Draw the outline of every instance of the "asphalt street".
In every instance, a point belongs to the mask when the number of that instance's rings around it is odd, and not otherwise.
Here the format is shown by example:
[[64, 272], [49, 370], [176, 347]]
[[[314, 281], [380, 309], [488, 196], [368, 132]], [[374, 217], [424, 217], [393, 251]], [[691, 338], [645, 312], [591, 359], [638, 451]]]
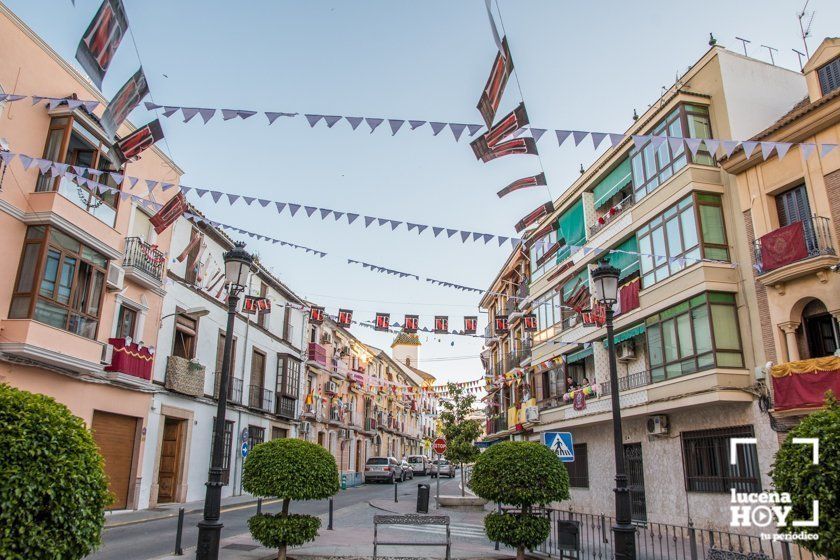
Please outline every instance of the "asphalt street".
[[[87, 557], [91, 560], [145, 560], [173, 553], [175, 545], [177, 518], [166, 518], [107, 528], [103, 530], [102, 539], [103, 543], [97, 552]], [[393, 499], [394, 487], [389, 484], [370, 484], [342, 491], [334, 497], [334, 512], [375, 499]], [[256, 504], [239, 504], [222, 509], [223, 527], [222, 538], [248, 532], [247, 520], [256, 513]], [[418, 477], [397, 485], [399, 500], [415, 501], [417, 493], [417, 482], [430, 483], [433, 500], [435, 489], [435, 479], [428, 477]], [[185, 514], [182, 548], [195, 547], [197, 537], [197, 524], [203, 515], [199, 512]], [[328, 500], [291, 503], [291, 512], [319, 515], [328, 513]], [[279, 512], [281, 508], [279, 501], [265, 500], [262, 511]], [[441, 487], [450, 480], [444, 478], [441, 482]], [[326, 530], [326, 522], [322, 529]]]

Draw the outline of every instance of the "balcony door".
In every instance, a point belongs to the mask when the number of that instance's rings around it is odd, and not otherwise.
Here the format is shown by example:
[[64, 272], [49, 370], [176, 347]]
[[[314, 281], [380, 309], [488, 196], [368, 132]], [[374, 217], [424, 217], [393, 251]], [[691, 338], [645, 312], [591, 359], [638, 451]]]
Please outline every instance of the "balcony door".
[[806, 306], [803, 312], [803, 320], [809, 354], [809, 358], [819, 358], [833, 355], [838, 348], [839, 336], [838, 328], [832, 315], [828, 313], [824, 304], [818, 300], [814, 300]]
[[785, 227], [797, 222], [801, 222], [804, 230], [806, 245], [809, 255], [812, 255], [818, 249], [814, 232], [813, 224], [811, 220], [811, 211], [806, 188], [804, 184], [802, 184], [776, 196], [776, 203], [780, 227]]

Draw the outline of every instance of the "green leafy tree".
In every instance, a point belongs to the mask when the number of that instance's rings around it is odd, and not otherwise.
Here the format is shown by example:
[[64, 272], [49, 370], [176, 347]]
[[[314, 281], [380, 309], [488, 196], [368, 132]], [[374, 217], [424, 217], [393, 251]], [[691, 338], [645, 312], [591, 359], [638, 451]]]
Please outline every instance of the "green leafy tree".
[[315, 500], [328, 498], [339, 491], [339, 475], [335, 460], [329, 452], [320, 446], [305, 441], [293, 439], [276, 439], [256, 446], [249, 453], [243, 468], [243, 488], [251, 494], [261, 497], [276, 497], [282, 499], [282, 512], [275, 515], [266, 513], [256, 515], [250, 518], [248, 524], [253, 537], [265, 546], [278, 549], [278, 560], [286, 560], [287, 546], [299, 546], [315, 539], [321, 521], [315, 516], [289, 514], [290, 500]]
[[441, 402], [443, 411], [440, 415], [440, 420], [442, 427], [442, 433], [447, 441], [447, 449], [445, 456], [449, 461], [460, 464], [461, 482], [461, 495], [465, 496], [465, 485], [463, 464], [474, 462], [481, 453], [475, 444], [481, 433], [481, 426], [478, 420], [468, 418], [473, 411], [473, 405], [475, 401], [475, 395], [465, 393], [465, 388], [450, 382], [447, 387], [448, 398]]
[[534, 442], [517, 441], [497, 443], [488, 448], [478, 459], [473, 469], [472, 480], [472, 489], [480, 498], [519, 508], [516, 513], [491, 513], [485, 517], [485, 528], [488, 538], [516, 548], [518, 560], [525, 559], [525, 549], [533, 549], [548, 538], [550, 531], [550, 519], [532, 512], [533, 506], [542, 506], [569, 498], [569, 483], [568, 472], [556, 455], [545, 446]]
[[[840, 558], [840, 405], [830, 391], [826, 399], [826, 408], [809, 415], [791, 430], [776, 456], [771, 474], [775, 490], [790, 494], [792, 510], [788, 519], [811, 519], [813, 515], [813, 500], [819, 500], [819, 525], [805, 530], [819, 534], [818, 541], [800, 540], [800, 544], [810, 550], [827, 558]], [[819, 464], [813, 465], [813, 450], [811, 445], [793, 444], [792, 438], [817, 438], [819, 442]], [[794, 527], [790, 523], [779, 530], [791, 533], [802, 531], [803, 527]]]
[[100, 534], [105, 521], [104, 508], [113, 500], [108, 490], [103, 460], [92, 436], [82, 420], [71, 413], [67, 407], [46, 396], [19, 390], [0, 383], [0, 500], [0, 558], [7, 560], [25, 560], [40, 558], [80, 559], [92, 552], [100, 543]]

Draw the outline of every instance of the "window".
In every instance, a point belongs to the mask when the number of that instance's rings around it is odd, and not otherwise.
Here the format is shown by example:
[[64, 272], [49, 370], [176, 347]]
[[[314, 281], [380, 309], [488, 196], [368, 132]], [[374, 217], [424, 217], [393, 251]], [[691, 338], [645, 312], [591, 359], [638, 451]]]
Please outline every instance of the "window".
[[534, 312], [537, 316], [538, 330], [543, 331], [553, 326], [561, 321], [561, 309], [562, 299], [561, 294], [555, 292], [543, 298], [533, 305]]
[[[689, 163], [708, 165], [714, 165], [714, 159], [705, 148], [699, 149], [694, 157], [686, 148], [684, 143], [680, 142], [678, 146], [672, 147], [669, 141], [660, 138], [654, 138], [632, 150], [631, 157], [634, 191], [636, 202], [647, 195]], [[652, 136], [675, 138], [713, 138], [707, 107], [684, 104], [676, 108], [649, 132]]]
[[252, 350], [251, 371], [250, 382], [252, 386], [256, 386], [260, 388], [263, 388], [265, 384], [265, 371], [266, 355], [255, 348]]
[[[224, 485], [229, 484], [231, 458], [233, 438], [234, 422], [232, 421], [226, 421], [224, 430], [223, 443], [222, 470], [222, 481]], [[212, 464], [213, 449], [215, 445], [215, 439], [211, 433], [211, 462]], [[215, 424], [215, 418], [214, 416], [213, 427]]]
[[586, 442], [578, 444], [574, 444], [574, 461], [562, 463], [566, 466], [569, 476], [569, 483], [570, 487], [585, 488], [589, 487], [588, 467], [587, 446]]
[[134, 337], [137, 318], [137, 311], [123, 304], [121, 304], [118, 315], [116, 335], [116, 338], [121, 338]]
[[[224, 354], [224, 349], [226, 334], [220, 331], [218, 337], [215, 370], [217, 374], [220, 374], [222, 370], [222, 365]], [[235, 336], [232, 341], [230, 364], [231, 379], [235, 377], [235, 361], [237, 340]]]
[[[114, 149], [103, 142], [79, 121], [72, 116], [52, 118], [43, 157], [48, 160], [106, 172], [95, 180], [119, 191], [120, 186], [106, 173], [110, 171], [116, 171], [120, 168], [114, 157]], [[46, 174], [40, 174], [35, 190], [39, 192], [57, 191], [78, 206], [110, 226], [114, 225], [119, 197], [111, 191], [99, 193], [84, 186], [77, 185], [65, 177], [53, 177]]]
[[840, 58], [835, 58], [835, 59], [817, 70], [819, 80], [822, 94], [825, 95], [839, 88], [840, 88]]
[[283, 355], [278, 355], [277, 372], [277, 385], [276, 389], [277, 393], [293, 399], [297, 399], [299, 393], [300, 379], [300, 362], [289, 356]]
[[107, 258], [51, 226], [32, 226], [27, 229], [19, 270], [9, 314], [10, 318], [32, 318], [43, 323], [92, 339], [96, 337], [104, 294], [105, 277], [108, 264]]
[[696, 193], [685, 198], [638, 230], [636, 234], [641, 255], [641, 266], [642, 288], [647, 288], [696, 263], [701, 258], [729, 261], [729, 255], [720, 197], [716, 195]]
[[646, 333], [648, 348], [648, 357], [653, 383], [717, 366], [743, 368], [739, 327], [736, 312], [735, 298], [733, 294], [710, 292], [702, 294], [650, 317], [646, 321]]
[[544, 256], [557, 250], [557, 231], [553, 227], [548, 233], [533, 243], [529, 250], [530, 255], [531, 277], [531, 282], [535, 281], [541, 277], [551, 268], [556, 265], [556, 259]]
[[[268, 324], [269, 312], [261, 310], [257, 312], [257, 323], [259, 327], [266, 329], [268, 328]], [[267, 296], [267, 284], [260, 284], [259, 297], [264, 298]]]
[[253, 450], [255, 446], [265, 441], [265, 428], [251, 425], [248, 426], [247, 441], [249, 450]]
[[752, 426], [735, 427], [685, 432], [681, 433], [686, 491], [694, 492], [717, 493], [728, 493], [733, 489], [739, 492], [761, 492], [761, 487], [756, 444], [738, 444], [736, 465], [730, 465], [730, 438], [754, 437], [754, 430]]
[[295, 418], [296, 404], [296, 400], [292, 398], [284, 396], [281, 396], [277, 401], [277, 405], [276, 414], [284, 418], [293, 419]]
[[197, 332], [197, 320], [180, 313], [175, 316], [175, 333], [173, 345], [172, 355], [180, 357], [189, 360], [193, 359], [195, 356]]

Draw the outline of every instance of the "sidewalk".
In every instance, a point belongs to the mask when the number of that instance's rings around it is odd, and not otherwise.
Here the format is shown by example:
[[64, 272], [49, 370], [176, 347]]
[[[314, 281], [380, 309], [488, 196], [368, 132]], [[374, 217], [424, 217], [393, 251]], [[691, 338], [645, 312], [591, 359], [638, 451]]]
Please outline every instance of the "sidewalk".
[[[106, 512], [105, 528], [123, 526], [161, 519], [177, 517], [179, 508], [184, 508], [186, 514], [202, 511], [204, 500], [184, 503], [162, 504], [154, 508], [142, 510], [134, 510], [110, 512]], [[221, 499], [222, 511], [228, 508], [240, 505], [256, 503], [257, 499], [252, 495], [245, 493], [239, 496], [234, 496]], [[267, 499], [264, 503], [270, 503]]]

